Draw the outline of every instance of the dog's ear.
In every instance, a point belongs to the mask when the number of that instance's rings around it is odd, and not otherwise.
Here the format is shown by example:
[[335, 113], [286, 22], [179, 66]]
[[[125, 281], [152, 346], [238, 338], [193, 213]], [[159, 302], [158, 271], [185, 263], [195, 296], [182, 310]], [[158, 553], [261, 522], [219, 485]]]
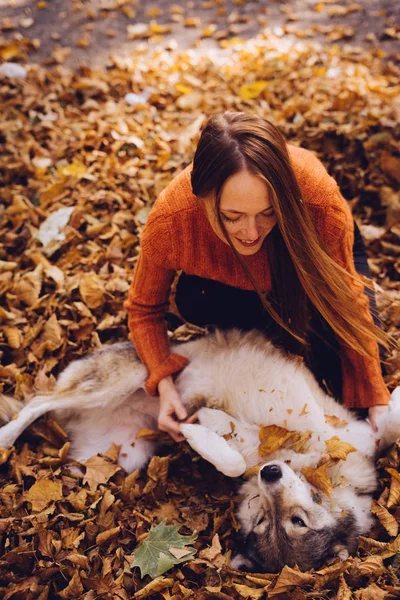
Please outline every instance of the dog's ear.
[[234, 557], [231, 561], [231, 568], [235, 570], [249, 572], [254, 572], [256, 569], [256, 565], [249, 559], [243, 555], [242, 554], [238, 554], [234, 556]]
[[249, 535], [244, 535], [240, 533], [234, 537], [234, 541], [237, 553], [231, 561], [231, 568], [238, 570], [242, 570], [248, 572], [264, 572], [262, 557], [260, 555], [257, 549], [257, 535], [252, 531]]

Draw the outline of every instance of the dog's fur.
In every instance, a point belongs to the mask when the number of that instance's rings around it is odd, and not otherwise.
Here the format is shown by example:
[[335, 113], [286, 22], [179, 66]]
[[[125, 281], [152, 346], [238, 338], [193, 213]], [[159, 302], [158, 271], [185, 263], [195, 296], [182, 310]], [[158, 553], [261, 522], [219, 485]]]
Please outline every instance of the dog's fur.
[[[367, 532], [371, 526], [370, 501], [377, 482], [374, 461], [378, 439], [382, 449], [394, 442], [400, 434], [400, 396], [390, 402], [390, 412], [379, 420], [379, 432], [374, 435], [368, 423], [357, 420], [353, 414], [324, 393], [302, 363], [286, 356], [274, 347], [258, 332], [243, 333], [235, 330], [225, 333], [220, 332], [176, 346], [176, 351], [189, 358], [190, 362], [177, 378], [176, 383], [183, 402], [190, 412], [199, 409], [199, 424], [182, 424], [181, 430], [193, 448], [228, 476], [239, 476], [262, 460], [258, 454], [260, 426], [277, 425], [296, 432], [312, 431], [307, 452], [298, 453], [284, 447], [270, 455], [266, 464], [242, 486], [238, 515], [242, 530], [243, 552], [233, 560], [233, 566], [266, 571], [277, 571], [284, 565], [298, 564], [301, 569], [316, 568], [335, 556], [344, 558], [356, 548], [358, 536]], [[121, 446], [119, 463], [128, 472], [144, 466], [155, 451], [157, 444], [135, 436], [142, 427], [155, 428], [159, 407], [158, 398], [148, 397], [143, 388], [147, 373], [129, 342], [104, 347], [83, 359], [73, 362], [59, 375], [54, 392], [34, 397], [26, 406], [2, 395], [0, 401], [0, 419], [7, 424], [0, 429], [0, 447], [10, 447], [25, 428], [41, 415], [50, 411], [66, 430], [71, 442], [71, 457], [83, 461], [98, 453], [104, 453], [114, 441]], [[328, 470], [334, 487], [330, 497], [312, 487], [301, 473], [302, 468], [316, 465], [326, 451], [325, 441], [335, 436], [358, 448]], [[325, 415], [334, 415], [348, 424], [337, 429], [326, 421]], [[19, 411], [18, 417], [10, 421], [12, 413]]]

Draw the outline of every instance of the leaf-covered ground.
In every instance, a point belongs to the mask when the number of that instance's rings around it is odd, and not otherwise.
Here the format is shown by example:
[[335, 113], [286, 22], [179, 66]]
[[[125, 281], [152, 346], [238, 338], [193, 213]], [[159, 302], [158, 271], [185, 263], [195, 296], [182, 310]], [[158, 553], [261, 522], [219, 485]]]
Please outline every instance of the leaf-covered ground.
[[[271, 33], [251, 40], [232, 42], [226, 50], [213, 54], [197, 51], [157, 51], [150, 57], [140, 48], [130, 58], [114, 59], [111, 67], [97, 72], [86, 66], [73, 74], [59, 65], [47, 68], [28, 64], [32, 41], [5, 41], [0, 47], [1, 60], [18, 60], [27, 68], [27, 80], [0, 78], [0, 145], [1, 224], [0, 229], [0, 348], [2, 391], [20, 398], [52, 385], [53, 378], [67, 363], [104, 343], [127, 339], [126, 317], [122, 307], [137, 257], [138, 241], [152, 201], [173, 176], [189, 163], [205, 116], [227, 109], [254, 111], [274, 121], [290, 141], [315, 151], [338, 182], [352, 206], [367, 243], [385, 328], [400, 339], [399, 233], [400, 224], [399, 66], [375, 54], [334, 46], [324, 49], [305, 44], [293, 46]], [[127, 475], [116, 466], [118, 448], [112, 447], [105, 457], [93, 458], [80, 470], [71, 470], [65, 434], [55, 422], [42, 420], [20, 439], [15, 450], [1, 452], [0, 481], [0, 599], [94, 598], [262, 598], [366, 600], [400, 597], [399, 475], [400, 445], [394, 446], [379, 462], [381, 485], [373, 508], [379, 519], [369, 538], [362, 538], [357, 556], [311, 574], [286, 567], [279, 575], [234, 573], [228, 565], [236, 523], [234, 516], [235, 485], [193, 454], [186, 445], [167, 441], [161, 454], [152, 460], [146, 472]], [[176, 567], [157, 580], [140, 579], [138, 570], [130, 567], [135, 549], [154, 523], [182, 523], [181, 534], [197, 533], [197, 557]], [[70, 206], [69, 221], [59, 236], [44, 237], [43, 225], [51, 213]], [[400, 355], [395, 352], [388, 359], [386, 381], [391, 389], [400, 383]]]

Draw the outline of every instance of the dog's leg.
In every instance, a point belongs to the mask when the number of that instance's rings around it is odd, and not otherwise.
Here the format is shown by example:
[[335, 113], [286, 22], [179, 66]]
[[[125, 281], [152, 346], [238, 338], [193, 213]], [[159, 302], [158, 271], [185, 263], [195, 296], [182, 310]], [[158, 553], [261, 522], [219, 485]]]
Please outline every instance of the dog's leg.
[[61, 398], [56, 394], [50, 395], [36, 396], [32, 401], [25, 405], [15, 418], [9, 422], [0, 429], [0, 447], [8, 448], [12, 446], [21, 433], [38, 418], [50, 411], [55, 410], [73, 408], [76, 404], [76, 399], [73, 397]]
[[246, 469], [246, 463], [242, 455], [231, 447], [225, 439], [213, 431], [201, 425], [195, 424], [182, 424], [179, 428], [192, 448], [206, 460], [215, 466], [215, 468], [227, 476], [232, 477], [237, 477], [243, 474]]
[[377, 438], [380, 439], [379, 449], [383, 450], [397, 441], [400, 437], [400, 385], [392, 392], [389, 404], [389, 412], [378, 418], [378, 429]]

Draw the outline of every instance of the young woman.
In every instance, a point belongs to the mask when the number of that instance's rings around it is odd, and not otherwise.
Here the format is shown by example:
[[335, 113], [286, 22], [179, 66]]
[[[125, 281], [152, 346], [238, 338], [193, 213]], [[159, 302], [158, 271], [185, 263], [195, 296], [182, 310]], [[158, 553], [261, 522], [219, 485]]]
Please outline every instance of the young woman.
[[386, 411], [389, 394], [382, 377], [377, 343], [388, 346], [387, 335], [374, 323], [371, 313], [377, 310], [372, 292], [366, 294], [361, 276], [369, 274], [363, 243], [347, 205], [336, 184], [316, 157], [307, 150], [286, 144], [278, 129], [266, 120], [248, 113], [225, 112], [210, 119], [202, 133], [192, 164], [169, 184], [156, 201], [142, 235], [141, 250], [126, 304], [131, 335], [139, 355], [150, 372], [146, 387], [150, 395], [160, 394], [159, 427], [180, 441], [179, 422], [187, 417], [173, 382], [173, 376], [186, 366], [186, 358], [170, 352], [165, 318], [171, 287], [177, 272], [181, 272], [176, 290], [176, 306], [184, 319], [199, 326], [212, 325], [222, 328], [258, 329], [287, 351], [303, 356], [319, 382], [349, 408], [367, 408], [371, 424], [375, 428], [377, 415]]

